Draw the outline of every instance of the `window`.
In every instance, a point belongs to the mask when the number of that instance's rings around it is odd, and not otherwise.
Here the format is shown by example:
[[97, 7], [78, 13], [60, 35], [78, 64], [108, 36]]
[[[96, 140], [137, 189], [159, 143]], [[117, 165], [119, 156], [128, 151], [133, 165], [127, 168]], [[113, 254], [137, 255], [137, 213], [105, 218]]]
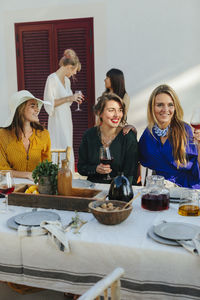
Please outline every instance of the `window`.
[[[76, 76], [76, 81], [71, 80], [73, 93], [77, 89], [82, 91], [85, 96], [86, 101], [81, 106], [82, 112], [75, 112], [76, 106], [75, 102], [71, 107], [73, 123], [73, 138], [75, 158], [76, 164], [78, 157], [78, 150], [82, 136], [85, 130], [94, 125], [94, 121], [93, 106], [95, 102], [94, 71], [93, 23], [93, 18], [83, 18], [79, 19], [61, 20], [40, 22], [22, 23], [15, 23], [16, 50], [17, 66], [18, 90], [27, 89], [35, 96], [42, 99], [47, 76], [58, 69], [58, 63], [63, 54], [64, 50], [68, 48], [75, 50], [81, 62], [82, 67], [81, 71]], [[41, 124], [47, 128], [48, 116], [43, 107], [39, 116]]]

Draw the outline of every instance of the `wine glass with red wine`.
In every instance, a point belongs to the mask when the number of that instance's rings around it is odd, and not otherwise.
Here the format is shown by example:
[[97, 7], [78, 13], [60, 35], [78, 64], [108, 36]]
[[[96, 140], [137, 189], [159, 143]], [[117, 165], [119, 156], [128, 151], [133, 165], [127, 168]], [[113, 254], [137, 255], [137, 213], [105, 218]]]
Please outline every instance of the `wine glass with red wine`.
[[[112, 158], [111, 153], [109, 147], [100, 147], [100, 162], [105, 165], [109, 165], [111, 166], [113, 160], [113, 156]], [[109, 174], [108, 175], [107, 173], [106, 180], [111, 180], [111, 178]]]
[[195, 108], [192, 114], [190, 123], [193, 128], [194, 128], [194, 133], [196, 129], [197, 130], [200, 129], [200, 107], [196, 107], [198, 108]]
[[12, 193], [14, 190], [14, 181], [12, 175], [13, 174], [9, 171], [5, 171], [0, 171], [0, 194], [3, 194], [5, 197], [5, 207], [4, 209], [0, 209], [0, 212], [7, 212], [11, 209], [8, 208], [8, 194]]

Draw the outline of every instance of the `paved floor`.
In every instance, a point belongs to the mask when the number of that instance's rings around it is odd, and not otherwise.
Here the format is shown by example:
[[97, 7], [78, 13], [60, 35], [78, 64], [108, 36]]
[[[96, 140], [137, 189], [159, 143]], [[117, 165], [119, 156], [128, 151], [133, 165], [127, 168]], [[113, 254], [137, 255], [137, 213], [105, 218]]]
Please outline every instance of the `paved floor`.
[[48, 290], [44, 290], [30, 294], [22, 295], [16, 292], [9, 287], [6, 283], [0, 282], [0, 300], [43, 300], [69, 300], [73, 299], [70, 297], [66, 297], [65, 298], [64, 293]]

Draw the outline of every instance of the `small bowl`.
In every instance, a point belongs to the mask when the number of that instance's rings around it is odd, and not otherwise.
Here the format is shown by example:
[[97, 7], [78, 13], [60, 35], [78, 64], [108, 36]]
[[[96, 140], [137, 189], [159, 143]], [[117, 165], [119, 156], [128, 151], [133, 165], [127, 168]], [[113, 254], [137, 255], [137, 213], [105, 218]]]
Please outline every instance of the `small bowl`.
[[102, 224], [109, 225], [114, 225], [119, 224], [128, 218], [133, 208], [132, 205], [131, 205], [124, 209], [118, 210], [103, 210], [96, 209], [104, 203], [109, 204], [107, 203], [111, 203], [116, 207], [123, 207], [127, 202], [115, 200], [110, 200], [108, 201], [94, 201], [89, 203], [89, 209], [97, 220]]

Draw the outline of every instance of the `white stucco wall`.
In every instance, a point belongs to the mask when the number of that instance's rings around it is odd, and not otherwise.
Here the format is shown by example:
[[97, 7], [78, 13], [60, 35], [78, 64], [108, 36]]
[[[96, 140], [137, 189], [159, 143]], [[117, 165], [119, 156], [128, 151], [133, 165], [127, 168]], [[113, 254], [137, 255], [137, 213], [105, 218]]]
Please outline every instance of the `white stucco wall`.
[[14, 23], [86, 17], [94, 17], [95, 69], [95, 78], [96, 96], [100, 95], [104, 89], [104, 80], [106, 71], [113, 67], [122, 69], [125, 75], [127, 91], [131, 97], [131, 104], [128, 116], [128, 121], [137, 127], [139, 135], [146, 125], [146, 107], [149, 95], [154, 88], [161, 83], [168, 83], [177, 91], [185, 112], [185, 120], [189, 121], [192, 109], [199, 103], [200, 94], [200, 19], [198, 15], [200, 10], [200, 0], [98, 0], [36, 0], [32, 1], [18, 0], [1, 0], [0, 17], [0, 36], [1, 40], [0, 57], [0, 125], [2, 125], [8, 114], [7, 101], [9, 97], [17, 88], [14, 31]]

